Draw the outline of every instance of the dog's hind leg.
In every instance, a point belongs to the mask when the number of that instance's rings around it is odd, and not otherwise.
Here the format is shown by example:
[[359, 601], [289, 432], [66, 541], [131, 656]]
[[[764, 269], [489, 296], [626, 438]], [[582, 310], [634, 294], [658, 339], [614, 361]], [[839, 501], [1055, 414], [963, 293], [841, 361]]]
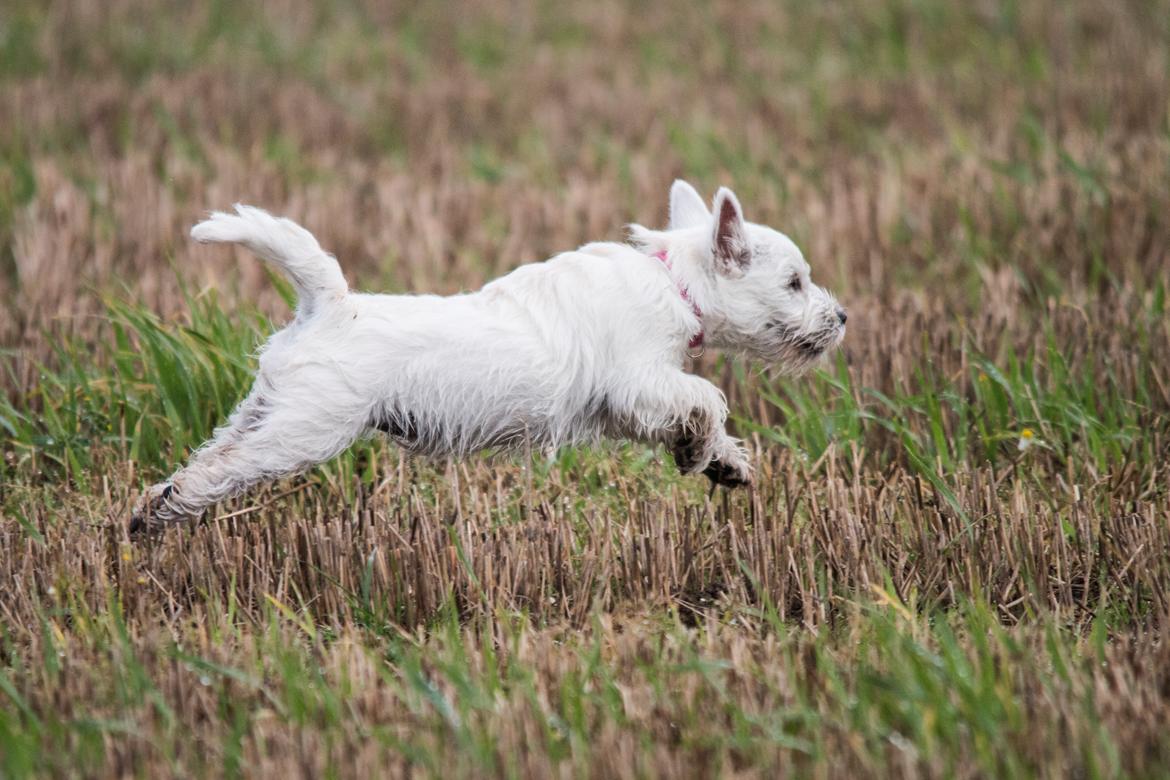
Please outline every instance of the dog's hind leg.
[[194, 452], [189, 461], [166, 481], [150, 488], [139, 503], [131, 518], [129, 530], [133, 533], [199, 517], [208, 507], [259, 484], [302, 471], [341, 453], [366, 431], [365, 420], [357, 415], [322, 414], [319, 406], [306, 403], [285, 403], [278, 407], [271, 406], [257, 395], [242, 402], [227, 425], [217, 430], [212, 439]]

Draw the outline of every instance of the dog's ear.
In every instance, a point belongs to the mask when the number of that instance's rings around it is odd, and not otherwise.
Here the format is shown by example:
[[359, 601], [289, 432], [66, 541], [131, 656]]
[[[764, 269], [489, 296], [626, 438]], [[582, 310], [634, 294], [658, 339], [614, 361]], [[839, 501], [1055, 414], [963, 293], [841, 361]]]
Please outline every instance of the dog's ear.
[[670, 193], [670, 212], [669, 229], [678, 229], [705, 226], [710, 223], [711, 215], [701, 197], [694, 187], [684, 180], [679, 179], [674, 181]]
[[751, 259], [751, 254], [741, 206], [733, 192], [725, 187], [721, 187], [715, 197], [713, 207], [715, 217], [713, 229], [712, 244], [714, 263], [717, 271], [726, 276], [736, 277], [746, 271]]

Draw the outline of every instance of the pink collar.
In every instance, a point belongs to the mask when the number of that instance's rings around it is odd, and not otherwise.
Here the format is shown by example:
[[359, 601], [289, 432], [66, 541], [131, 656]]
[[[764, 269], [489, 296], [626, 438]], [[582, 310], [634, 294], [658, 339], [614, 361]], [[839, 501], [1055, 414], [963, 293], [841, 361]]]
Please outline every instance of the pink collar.
[[[678, 291], [683, 301], [689, 303], [695, 316], [700, 321], [700, 330], [689, 340], [688, 349], [693, 350], [697, 349], [702, 350], [704, 343], [704, 332], [702, 328], [702, 310], [690, 295], [688, 287], [680, 281], [676, 282]], [[672, 263], [666, 250], [661, 250], [652, 256], [662, 262], [668, 271], [672, 270]]]

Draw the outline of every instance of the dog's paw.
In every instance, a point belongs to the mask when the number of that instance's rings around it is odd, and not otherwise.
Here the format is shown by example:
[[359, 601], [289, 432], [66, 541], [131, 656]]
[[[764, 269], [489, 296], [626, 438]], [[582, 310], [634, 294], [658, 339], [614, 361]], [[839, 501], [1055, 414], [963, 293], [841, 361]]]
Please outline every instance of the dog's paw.
[[685, 475], [699, 473], [719, 454], [721, 429], [716, 428], [715, 418], [700, 406], [691, 411], [685, 423], [681, 425], [675, 434], [670, 449], [672, 455], [680, 472]]
[[715, 484], [730, 488], [746, 487], [752, 485], [752, 470], [746, 459], [740, 460], [729, 460], [713, 459], [702, 472]]
[[731, 488], [749, 486], [752, 482], [752, 469], [748, 453], [737, 440], [728, 438], [722, 442], [721, 446], [717, 446], [715, 455], [702, 472], [715, 484]]
[[677, 441], [671, 451], [681, 473], [686, 474], [701, 473], [709, 478], [713, 483], [730, 488], [749, 486], [752, 482], [752, 470], [747, 453], [736, 441], [730, 439], [712, 444], [693, 437], [684, 436]]
[[692, 474], [699, 470], [702, 466], [704, 454], [704, 443], [696, 437], [684, 436], [677, 441], [671, 449], [671, 453], [681, 474]]
[[162, 516], [166, 515], [166, 503], [173, 491], [173, 486], [168, 483], [153, 485], [140, 499], [132, 512], [128, 527], [128, 531], [131, 536], [138, 536], [148, 533], [160, 531], [166, 523]]

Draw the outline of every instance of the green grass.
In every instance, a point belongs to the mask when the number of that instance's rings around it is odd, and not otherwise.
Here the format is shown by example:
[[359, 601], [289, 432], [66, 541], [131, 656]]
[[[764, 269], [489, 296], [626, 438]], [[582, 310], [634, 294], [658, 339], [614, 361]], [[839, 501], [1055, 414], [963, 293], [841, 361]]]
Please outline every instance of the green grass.
[[191, 448], [201, 443], [242, 397], [254, 366], [252, 356], [269, 324], [256, 314], [224, 312], [213, 294], [192, 298], [188, 323], [164, 323], [146, 308], [119, 301], [109, 301], [97, 345], [69, 339], [57, 345], [50, 357], [38, 368], [38, 384], [25, 395], [19, 406], [7, 397], [0, 402], [0, 427], [4, 427], [15, 456], [5, 464], [5, 477], [36, 471], [48, 479], [67, 478], [81, 481], [95, 465], [94, 454], [102, 453], [136, 461], [157, 472], [161, 465], [177, 462]]
[[[274, 776], [697, 776], [1154, 777], [1170, 766], [1169, 598], [1170, 324], [1166, 309], [1170, 118], [1165, 109], [1170, 16], [1163, 3], [756, 3], [706, 7], [522, 4], [385, 8], [342, 0], [276, 10], [258, 4], [55, 6], [17, 0], [0, 14], [0, 266], [0, 776]], [[191, 220], [240, 198], [302, 218], [340, 258], [355, 288], [452, 292], [583, 241], [619, 238], [623, 221], [661, 223], [669, 180], [681, 174], [708, 190], [731, 183], [753, 218], [785, 229], [852, 313], [845, 349], [807, 377], [781, 378], [743, 360], [708, 355], [698, 368], [729, 394], [735, 432], [754, 444], [757, 489], [730, 495], [678, 474], [662, 449], [621, 443], [454, 463], [411, 462], [375, 438], [308, 473], [225, 503], [206, 523], [133, 545], [123, 532], [130, 500], [186, 460], [246, 393], [258, 348], [287, 315], [288, 286], [182, 241]]]
[[[796, 767], [824, 766], [837, 732], [856, 734], [856, 750], [875, 756], [891, 749], [924, 758], [942, 775], [971, 770], [1003, 778], [1031, 774], [1024, 695], [1050, 696], [1071, 714], [1095, 707], [1090, 667], [1106, 657], [1104, 634], [1097, 633], [1084, 645], [1053, 626], [1038, 625], [1024, 637], [1012, 637], [984, 609], [968, 606], [924, 619], [888, 596], [884, 606], [860, 607], [846, 627], [811, 638], [772, 618], [771, 668], [757, 667], [759, 646], [736, 646], [751, 659], [731, 658], [726, 629], [693, 632], [666, 618], [648, 629], [638, 645], [656, 652], [652, 661], [611, 645], [615, 637], [601, 625], [558, 641], [567, 670], [551, 689], [536, 680], [520, 652], [535, 641], [534, 630], [521, 615], [496, 615], [490, 627], [440, 619], [424, 641], [394, 632], [373, 646], [357, 646], [347, 665], [320, 666], [331, 641], [281, 604], [268, 609], [266, 621], [216, 638], [226, 648], [258, 638], [235, 666], [195, 654], [172, 642], [157, 657], [140, 658], [116, 603], [73, 634], [96, 657], [85, 674], [104, 704], [99, 718], [65, 712], [36, 714], [17, 692], [32, 681], [51, 690], [62, 681], [49, 620], [43, 626], [47, 652], [38, 664], [0, 671], [0, 688], [9, 704], [0, 710], [0, 741], [11, 776], [70, 770], [80, 758], [101, 756], [103, 738], [133, 739], [134, 724], [144, 718], [160, 722], [163, 742], [150, 745], [170, 771], [235, 775], [243, 770], [239, 741], [257, 717], [277, 717], [294, 728], [330, 732], [360, 724], [361, 736], [384, 752], [410, 757], [426, 772], [516, 773], [498, 746], [502, 711], [533, 725], [528, 749], [583, 771], [598, 759], [591, 742], [600, 724], [628, 725], [646, 718], [627, 698], [631, 690], [653, 691], [656, 706], [669, 715], [676, 740], [696, 748], [707, 746], [719, 756], [708, 768], [716, 773], [767, 760], [779, 744]], [[225, 725], [223, 740], [193, 757], [180, 723], [151, 677], [172, 664], [210, 699]], [[1050, 723], [1040, 729], [1052, 736], [1070, 726], [1069, 748], [1083, 758], [1087, 777], [1114, 776], [1119, 770], [1118, 748], [1107, 732], [1091, 722]], [[396, 702], [395, 724], [409, 723], [409, 730], [365, 720], [347, 704], [363, 686], [369, 668]], [[737, 692], [745, 674], [764, 681], [749, 701]], [[44, 753], [39, 746], [47, 742], [72, 745], [70, 754]], [[634, 754], [640, 772], [653, 770], [650, 754]]]
[[[889, 433], [882, 447], [870, 453], [879, 467], [891, 462], [937, 464], [947, 473], [974, 462], [998, 465], [1020, 462], [1021, 432], [1032, 431], [1030, 446], [1044, 451], [1053, 467], [1102, 470], [1124, 461], [1152, 463], [1155, 444], [1141, 434], [1150, 423], [1158, 387], [1151, 371], [1158, 357], [1148, 329], [1165, 317], [1165, 295], [1160, 286], [1135, 315], [1138, 336], [1130, 357], [1139, 369], [1124, 385], [1107, 364], [1093, 371], [1048, 320], [1039, 323], [1043, 336], [1024, 353], [1014, 352], [1007, 338], [980, 351], [964, 336], [958, 347], [970, 363], [964, 374], [948, 376], [928, 360], [889, 392], [855, 385], [843, 357], [836, 357], [811, 380], [769, 379], [760, 369], [736, 360], [732, 368], [741, 384], [759, 383], [761, 396], [781, 415], [782, 424], [763, 427], [745, 415], [737, 419], [738, 425], [816, 460], [830, 447], [866, 446], [879, 428]], [[275, 325], [247, 305], [227, 311], [212, 290], [186, 297], [188, 312], [180, 322], [164, 322], [145, 305], [108, 297], [101, 325], [84, 344], [79, 337], [63, 340], [37, 369], [38, 382], [24, 393], [20, 407], [11, 398], [0, 399], [0, 424], [19, 456], [6, 467], [17, 470], [61, 469], [74, 475], [92, 466], [93, 444], [111, 445], [115, 455], [155, 468], [174, 462], [203, 441], [243, 396], [255, 367], [254, 355]]]

